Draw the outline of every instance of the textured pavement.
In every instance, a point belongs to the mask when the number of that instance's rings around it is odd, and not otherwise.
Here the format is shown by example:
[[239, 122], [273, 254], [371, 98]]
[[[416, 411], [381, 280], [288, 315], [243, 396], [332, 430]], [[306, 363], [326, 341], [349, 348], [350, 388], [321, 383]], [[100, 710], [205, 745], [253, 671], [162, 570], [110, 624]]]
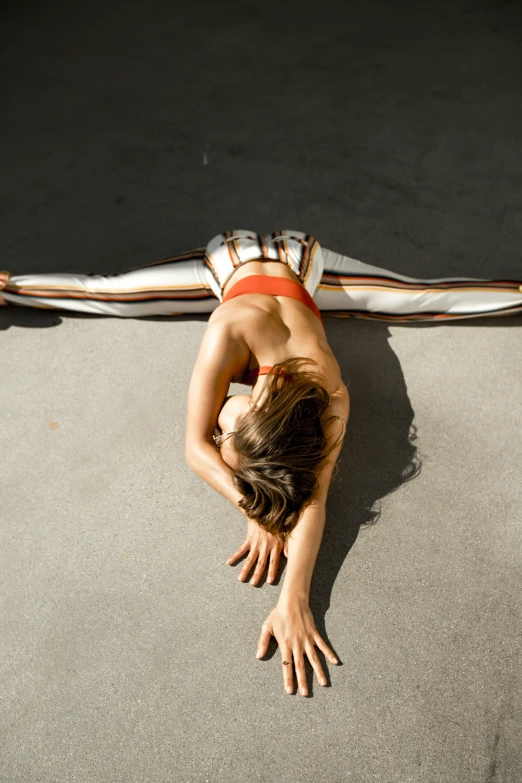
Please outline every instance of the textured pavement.
[[[207, 318], [121, 320], [9, 307], [0, 309], [1, 494], [0, 783], [255, 783], [323, 781], [334, 783], [518, 783], [522, 779], [521, 540], [521, 317], [404, 326], [326, 318], [326, 329], [352, 398], [349, 434], [330, 494], [326, 530], [312, 585], [311, 607], [319, 629], [342, 663], [327, 665], [329, 688], [320, 688], [308, 667], [310, 697], [285, 694], [276, 645], [262, 662], [254, 658], [261, 625], [277, 601], [285, 570], [275, 586], [241, 584], [226, 559], [244, 540], [243, 516], [190, 471], [184, 460], [185, 393]], [[199, 246], [226, 227], [308, 230], [327, 248], [417, 277], [468, 276], [522, 278], [520, 250], [522, 231], [519, 64], [522, 14], [520, 3], [444, 3], [431, 14], [373, 0], [360, 7], [293, 12], [267, 7], [193, 5], [181, 11], [162, 3], [41, 8], [31, 3], [4, 10], [0, 47], [9, 67], [2, 126], [1, 267], [19, 273], [37, 271], [113, 272]]]

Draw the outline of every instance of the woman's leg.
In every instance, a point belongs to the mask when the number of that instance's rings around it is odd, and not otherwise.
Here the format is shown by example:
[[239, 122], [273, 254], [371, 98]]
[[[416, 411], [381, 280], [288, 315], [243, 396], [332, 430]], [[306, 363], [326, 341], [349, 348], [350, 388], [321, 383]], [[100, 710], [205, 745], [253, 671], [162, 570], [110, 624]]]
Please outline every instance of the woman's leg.
[[[322, 312], [342, 317], [355, 317], [394, 322], [409, 321], [441, 321], [522, 313], [522, 281], [490, 280], [476, 278], [414, 279], [338, 254], [323, 247], [324, 269], [314, 300]], [[162, 315], [168, 316], [187, 313], [209, 313], [218, 306], [219, 300], [213, 290], [218, 285], [209, 269], [204, 249], [198, 249], [167, 260], [114, 275], [46, 274], [9, 277], [1, 294], [7, 302], [41, 308], [64, 309], [123, 317]], [[0, 272], [0, 290], [3, 281]]]
[[[158, 315], [168, 316], [189, 313], [210, 313], [219, 303], [212, 289], [211, 273], [205, 264], [205, 249], [197, 249], [173, 258], [112, 275], [50, 273], [7, 277], [7, 281], [0, 295], [9, 303], [47, 309], [62, 309], [121, 317], [138, 317]], [[0, 273], [0, 290], [2, 286], [2, 273]]]
[[344, 317], [356, 317], [395, 322], [406, 321], [440, 321], [489, 316], [498, 316], [522, 313], [522, 281], [506, 280], [489, 280], [474, 278], [416, 279], [385, 270], [323, 248], [324, 271], [314, 299], [321, 312]]

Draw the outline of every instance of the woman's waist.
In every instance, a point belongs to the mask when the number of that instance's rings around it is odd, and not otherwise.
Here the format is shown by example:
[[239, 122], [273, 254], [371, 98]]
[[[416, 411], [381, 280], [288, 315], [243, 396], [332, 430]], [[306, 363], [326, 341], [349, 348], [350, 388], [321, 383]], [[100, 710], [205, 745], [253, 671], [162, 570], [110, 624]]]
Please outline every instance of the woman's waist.
[[223, 289], [224, 298], [229, 292], [239, 281], [252, 276], [256, 276], [277, 277], [295, 282], [300, 286], [304, 287], [298, 277], [288, 265], [277, 261], [252, 260], [244, 263], [237, 267], [227, 281]]
[[289, 299], [296, 300], [307, 309], [322, 323], [322, 319], [319, 309], [308, 291], [301, 283], [281, 275], [276, 276], [265, 274], [258, 275], [254, 274], [243, 278], [236, 282], [231, 287], [225, 294], [223, 298], [223, 304], [235, 298], [247, 295], [267, 295], [272, 298], [278, 297], [278, 301], [283, 302]]

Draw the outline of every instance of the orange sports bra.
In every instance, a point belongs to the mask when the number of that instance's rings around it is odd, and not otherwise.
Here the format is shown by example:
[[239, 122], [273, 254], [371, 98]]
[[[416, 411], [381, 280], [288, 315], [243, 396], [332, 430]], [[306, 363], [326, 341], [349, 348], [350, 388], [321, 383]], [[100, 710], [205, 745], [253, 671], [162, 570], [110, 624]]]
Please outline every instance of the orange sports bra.
[[312, 297], [306, 289], [301, 283], [286, 278], [264, 275], [251, 275], [243, 278], [230, 289], [228, 293], [224, 296], [222, 301], [225, 302], [235, 297], [246, 294], [253, 293], [261, 293], [287, 297], [295, 299], [304, 303], [319, 319], [322, 323], [322, 318], [319, 310]]

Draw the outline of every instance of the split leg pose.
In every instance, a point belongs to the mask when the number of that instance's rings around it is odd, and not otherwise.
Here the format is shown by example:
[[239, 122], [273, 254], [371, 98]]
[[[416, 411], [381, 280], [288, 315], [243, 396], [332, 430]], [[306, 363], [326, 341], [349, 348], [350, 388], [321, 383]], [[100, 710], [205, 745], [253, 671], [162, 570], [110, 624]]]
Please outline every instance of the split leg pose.
[[[326, 521], [326, 500], [333, 472], [346, 431], [350, 407], [349, 395], [323, 327], [322, 313], [396, 321], [466, 318], [522, 312], [522, 290], [519, 282], [455, 278], [448, 280], [413, 280], [322, 249], [313, 236], [285, 230], [264, 237], [249, 231], [233, 231], [218, 235], [206, 247], [160, 263], [109, 276], [56, 274], [3, 277], [5, 302], [126, 317], [211, 312], [190, 382], [185, 454], [190, 467], [243, 513], [247, 522], [246, 541], [229, 560], [230, 564], [248, 552], [239, 577], [243, 581], [254, 567], [251, 584], [257, 584], [268, 567], [268, 582], [274, 582], [282, 549], [289, 559], [278, 603], [263, 624], [258, 643], [258, 658], [266, 654], [272, 634], [280, 646], [284, 687], [292, 693], [294, 669], [301, 694], [307, 695], [304, 655], [308, 658], [321, 685], [327, 684], [316, 647], [334, 664], [337, 660], [318, 632], [309, 605], [310, 584]], [[227, 396], [231, 381], [252, 385], [251, 394]]]
[[[241, 242], [241, 259], [280, 260], [292, 250], [284, 238], [296, 235], [310, 237], [299, 232], [279, 231], [265, 238], [249, 231], [229, 231], [213, 239], [206, 248], [199, 248], [162, 261], [110, 275], [54, 273], [9, 276], [8, 272], [0, 272], [0, 302], [43, 308], [62, 309], [121, 317], [165, 316], [212, 312], [220, 303], [220, 288], [213, 266], [215, 253], [224, 241], [231, 259], [227, 263], [232, 270], [240, 263], [237, 248]], [[522, 313], [522, 281], [506, 279], [456, 278], [417, 279], [401, 275], [322, 248], [324, 268], [313, 295], [320, 312], [332, 315], [398, 322], [417, 321], [445, 321], [459, 319]]]

